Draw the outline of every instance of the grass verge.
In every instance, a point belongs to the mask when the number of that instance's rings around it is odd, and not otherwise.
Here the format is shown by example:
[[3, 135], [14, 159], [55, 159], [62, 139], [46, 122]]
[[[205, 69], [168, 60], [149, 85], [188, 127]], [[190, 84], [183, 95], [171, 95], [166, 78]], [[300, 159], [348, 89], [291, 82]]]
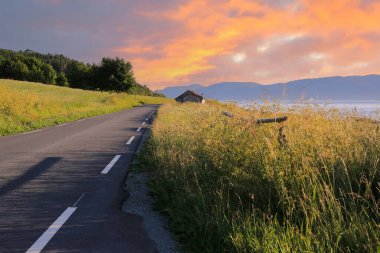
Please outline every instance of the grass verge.
[[124, 93], [112, 94], [104, 92], [88, 91], [81, 90], [35, 83], [0, 79], [0, 136], [8, 135], [40, 128], [93, 116], [119, 111], [143, 104], [160, 104], [169, 101], [169, 99], [155, 97], [132, 95], [128, 95]]
[[[160, 109], [152, 130], [152, 134], [144, 149], [139, 161], [145, 168], [153, 168], [150, 188], [156, 199], [156, 207], [169, 217], [170, 225], [187, 252], [378, 252], [380, 244], [380, 127], [378, 123], [349, 114], [343, 116], [334, 110], [326, 110], [313, 106], [289, 109], [287, 113], [289, 120], [284, 123], [256, 125], [255, 118], [278, 116], [278, 106], [259, 106], [250, 110], [245, 110], [234, 105], [223, 105], [215, 103], [202, 104], [167, 104]], [[278, 143], [279, 126], [283, 126], [287, 141], [286, 146]], [[235, 114], [236, 118], [229, 118], [221, 114], [226, 110]]]

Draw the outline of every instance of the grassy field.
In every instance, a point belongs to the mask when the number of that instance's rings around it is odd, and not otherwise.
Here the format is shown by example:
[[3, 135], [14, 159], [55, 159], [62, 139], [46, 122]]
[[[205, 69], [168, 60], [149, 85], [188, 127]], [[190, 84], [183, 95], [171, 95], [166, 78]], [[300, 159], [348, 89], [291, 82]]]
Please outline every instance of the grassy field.
[[[210, 103], [205, 105], [193, 104], [169, 104], [162, 107], [154, 124], [151, 137], [139, 159], [143, 168], [152, 168], [151, 190], [156, 199], [156, 207], [169, 217], [170, 226], [188, 252], [380, 252], [380, 211], [380, 127], [378, 123], [349, 114], [342, 116], [336, 111], [327, 111], [315, 106], [289, 109], [287, 113], [289, 120], [284, 123], [256, 125], [255, 118], [278, 116], [278, 106], [259, 106], [246, 111], [234, 105]], [[280, 146], [278, 139], [279, 126], [283, 126], [287, 142]], [[224, 110], [234, 113], [236, 117], [232, 118], [221, 115]]]
[[84, 118], [123, 110], [129, 108], [143, 104], [150, 103], [156, 104], [168, 101], [168, 99], [153, 97], [122, 94], [112, 94], [104, 92], [86, 91], [77, 89], [73, 89], [43, 84], [0, 79], [0, 136], [18, 133]]

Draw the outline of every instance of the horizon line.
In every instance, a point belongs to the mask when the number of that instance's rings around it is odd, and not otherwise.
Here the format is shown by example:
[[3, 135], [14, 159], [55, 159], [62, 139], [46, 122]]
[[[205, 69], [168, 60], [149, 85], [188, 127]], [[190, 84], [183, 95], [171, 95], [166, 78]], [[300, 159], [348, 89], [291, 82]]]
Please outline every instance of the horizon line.
[[379, 76], [380, 76], [380, 72], [379, 74], [375, 74], [355, 75], [336, 75], [330, 76], [312, 77], [308, 78], [294, 79], [289, 81], [283, 82], [278, 82], [266, 84], [260, 83], [253, 81], [225, 81], [213, 83], [206, 85], [197, 83], [193, 83], [183, 84], [171, 86], [170, 85], [159, 89], [155, 89], [154, 91], [160, 91], [169, 88], [176, 88], [185, 87], [193, 85], [198, 85], [203, 87], [204, 88], [218, 84], [227, 83], [248, 83], [260, 85], [265, 86], [277, 85], [282, 84], [286, 84], [297, 81], [310, 80], [316, 79], [335, 78], [339, 78], [358, 77]]

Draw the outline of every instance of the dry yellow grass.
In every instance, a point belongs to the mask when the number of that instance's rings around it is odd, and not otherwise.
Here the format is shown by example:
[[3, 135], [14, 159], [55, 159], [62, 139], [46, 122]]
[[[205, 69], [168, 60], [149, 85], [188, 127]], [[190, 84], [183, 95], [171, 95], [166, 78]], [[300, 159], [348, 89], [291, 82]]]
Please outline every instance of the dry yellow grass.
[[[154, 124], [152, 135], [140, 160], [145, 167], [153, 168], [152, 190], [157, 200], [157, 207], [169, 216], [171, 227], [190, 252], [376, 252], [380, 244], [380, 182], [380, 123], [350, 115], [341, 116], [338, 112], [311, 106], [290, 109], [287, 113], [289, 120], [281, 124], [254, 124], [257, 118], [278, 116], [278, 106], [259, 106], [250, 110], [245, 110], [234, 105], [224, 105], [216, 103], [203, 104], [169, 104], [162, 107]], [[288, 145], [282, 147], [278, 141], [279, 126], [284, 127]], [[224, 117], [221, 111], [229, 111], [235, 114], [235, 118]]]
[[157, 104], [169, 101], [169, 99], [153, 97], [129, 95], [121, 93], [117, 94], [112, 94], [103, 92], [89, 91], [27, 82], [0, 79], [0, 136], [22, 132], [61, 123], [98, 115], [122, 110], [147, 103]]

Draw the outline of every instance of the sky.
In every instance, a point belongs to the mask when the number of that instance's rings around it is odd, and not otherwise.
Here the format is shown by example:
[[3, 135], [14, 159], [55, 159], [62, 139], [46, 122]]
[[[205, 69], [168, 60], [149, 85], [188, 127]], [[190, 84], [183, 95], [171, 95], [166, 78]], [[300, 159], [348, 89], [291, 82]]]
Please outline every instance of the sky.
[[170, 86], [198, 83], [204, 85], [227, 81], [248, 81], [266, 84], [285, 82], [298, 79], [331, 76], [380, 74], [380, 0], [192, 0], [47, 0], [0, 0], [0, 48], [19, 50], [31, 49], [43, 53], [59, 53], [89, 63], [99, 63], [102, 57], [120, 57], [132, 63], [137, 81], [155, 90]]

